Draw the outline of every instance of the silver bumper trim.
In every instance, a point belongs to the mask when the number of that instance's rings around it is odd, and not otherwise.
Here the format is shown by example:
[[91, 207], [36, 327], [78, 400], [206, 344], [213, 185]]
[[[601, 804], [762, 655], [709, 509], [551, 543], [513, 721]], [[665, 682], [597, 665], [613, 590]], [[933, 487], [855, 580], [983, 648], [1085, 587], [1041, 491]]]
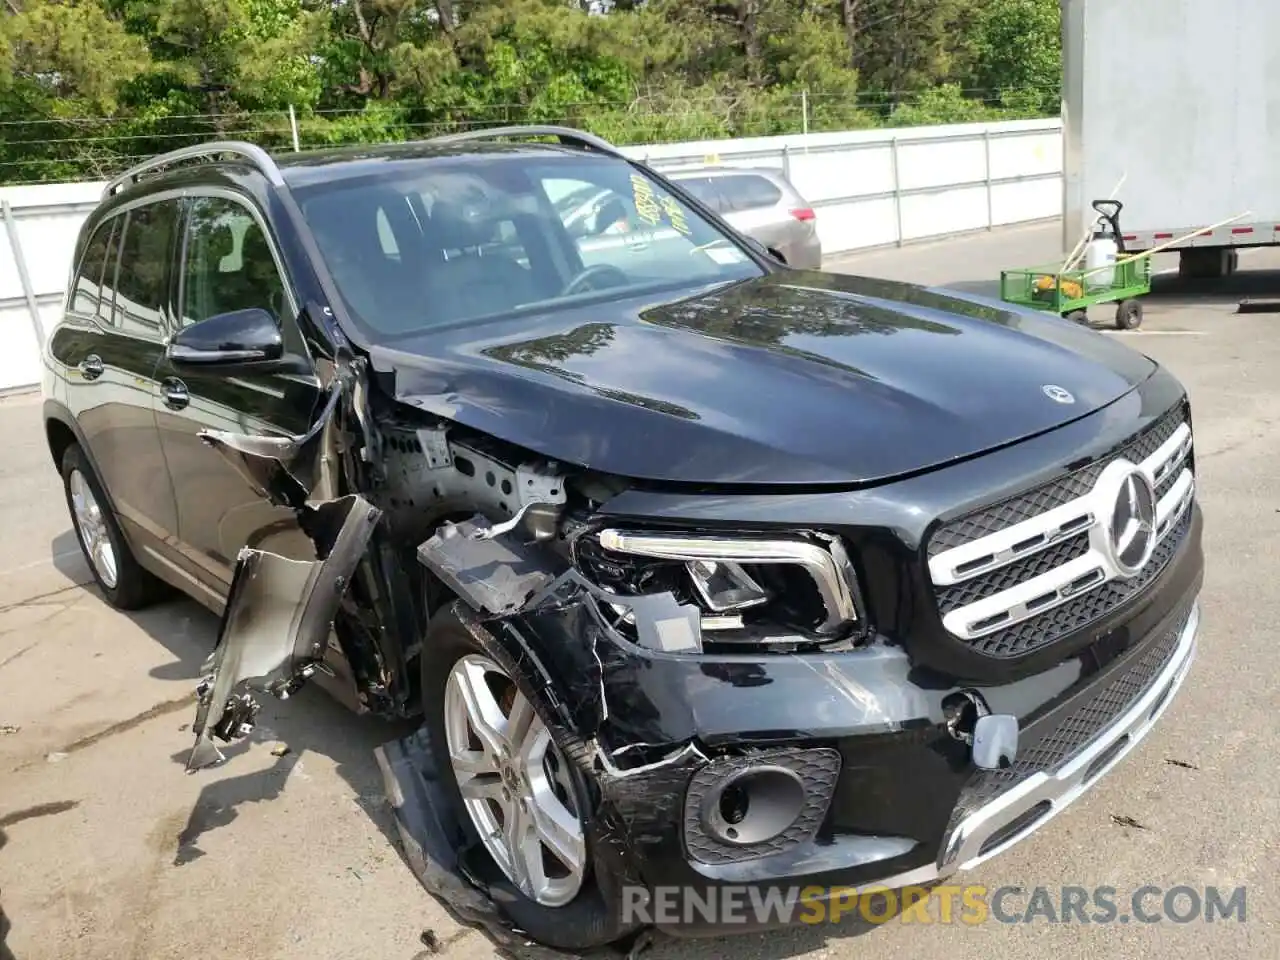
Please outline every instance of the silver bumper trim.
[[[962, 870], [968, 870], [1001, 853], [1039, 829], [1078, 798], [1109, 771], [1147, 735], [1171, 703], [1190, 670], [1195, 654], [1201, 610], [1198, 601], [1192, 608], [1168, 662], [1140, 698], [1114, 722], [1056, 770], [1035, 773], [958, 823], [944, 840], [937, 862], [860, 887], [864, 891], [893, 889], [930, 883]], [[1050, 807], [1029, 825], [989, 849], [982, 850], [992, 838], [1044, 802]]]

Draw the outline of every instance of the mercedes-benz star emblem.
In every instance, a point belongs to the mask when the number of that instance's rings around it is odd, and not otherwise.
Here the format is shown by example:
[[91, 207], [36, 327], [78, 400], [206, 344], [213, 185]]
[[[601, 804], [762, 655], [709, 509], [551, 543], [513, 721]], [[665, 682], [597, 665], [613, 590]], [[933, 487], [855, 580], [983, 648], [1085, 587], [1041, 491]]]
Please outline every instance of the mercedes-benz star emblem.
[[1152, 555], [1156, 543], [1155, 532], [1156, 502], [1154, 490], [1147, 476], [1135, 468], [1122, 479], [1113, 509], [1109, 533], [1109, 545], [1116, 568], [1124, 577], [1131, 578], [1138, 575]]
[[1046, 384], [1042, 386], [1042, 390], [1047, 397], [1056, 402], [1064, 404], [1071, 404], [1075, 402], [1074, 396], [1068, 391], [1062, 387], [1054, 384]]

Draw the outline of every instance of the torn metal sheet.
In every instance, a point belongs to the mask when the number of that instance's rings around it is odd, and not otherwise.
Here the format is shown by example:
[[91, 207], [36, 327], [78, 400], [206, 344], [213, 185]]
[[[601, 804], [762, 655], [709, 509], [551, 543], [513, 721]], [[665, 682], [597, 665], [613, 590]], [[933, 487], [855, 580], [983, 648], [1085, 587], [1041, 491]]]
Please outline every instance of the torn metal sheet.
[[446, 524], [418, 548], [418, 559], [448, 587], [474, 609], [493, 616], [506, 616], [518, 612], [537, 594], [553, 582], [556, 573], [548, 569], [546, 551], [527, 547], [509, 536], [489, 537], [490, 526], [484, 518], [478, 516], [460, 524]]
[[323, 410], [312, 426], [305, 434], [294, 436], [262, 436], [215, 430], [201, 430], [198, 435], [203, 442], [217, 450], [233, 465], [254, 491], [275, 505], [301, 509], [319, 480], [319, 470], [326, 429], [333, 417], [343, 391], [341, 381], [335, 380], [331, 387]]
[[223, 756], [214, 743], [214, 736], [226, 741], [248, 732], [258, 709], [249, 693], [235, 693], [242, 684], [250, 690], [285, 698], [321, 664], [337, 609], [353, 573], [364, 554], [381, 512], [357, 495], [310, 507], [316, 527], [326, 533], [318, 547], [323, 560], [297, 561], [246, 547], [239, 554], [216, 649], [206, 664], [193, 727], [195, 742], [187, 764], [188, 772], [221, 761]]

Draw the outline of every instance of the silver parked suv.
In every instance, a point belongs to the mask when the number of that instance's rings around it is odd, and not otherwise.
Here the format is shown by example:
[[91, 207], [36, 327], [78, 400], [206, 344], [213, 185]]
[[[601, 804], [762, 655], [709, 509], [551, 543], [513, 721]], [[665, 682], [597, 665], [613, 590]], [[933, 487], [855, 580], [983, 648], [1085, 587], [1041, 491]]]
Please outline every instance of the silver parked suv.
[[815, 212], [809, 203], [780, 171], [761, 168], [706, 167], [663, 173], [668, 179], [676, 181], [719, 214], [734, 228], [758, 241], [781, 256], [787, 264], [800, 269], [820, 269], [822, 261], [821, 243], [817, 233]]

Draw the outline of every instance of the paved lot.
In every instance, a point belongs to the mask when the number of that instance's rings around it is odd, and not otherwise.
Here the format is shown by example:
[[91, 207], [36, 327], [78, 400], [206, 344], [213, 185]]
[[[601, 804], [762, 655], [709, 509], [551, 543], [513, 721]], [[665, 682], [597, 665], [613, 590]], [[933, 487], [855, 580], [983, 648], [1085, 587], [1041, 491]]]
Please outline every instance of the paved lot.
[[[400, 862], [371, 749], [395, 732], [379, 722], [351, 717], [317, 691], [307, 690], [286, 709], [267, 703], [260, 732], [226, 767], [191, 776], [183, 772], [195, 677], [214, 639], [216, 620], [193, 602], [178, 601], [130, 618], [107, 609], [88, 582], [43, 440], [38, 400], [29, 396], [0, 400], [0, 770], [0, 892], [12, 926], [7, 945], [18, 960], [225, 957], [282, 960], [349, 957], [410, 960], [425, 954], [418, 937], [431, 928], [449, 958], [491, 957], [490, 941], [453, 923]], [[1097, 955], [1160, 959], [1202, 953], [1216, 958], [1280, 956], [1277, 850], [1280, 846], [1280, 781], [1273, 744], [1280, 731], [1280, 659], [1272, 625], [1280, 620], [1280, 446], [1274, 436], [1280, 413], [1280, 316], [1235, 314], [1239, 291], [1280, 290], [1280, 255], [1250, 254], [1231, 283], [1190, 291], [1169, 277], [1149, 301], [1145, 328], [1125, 340], [1171, 366], [1188, 384], [1196, 410], [1199, 483], [1207, 521], [1208, 569], [1199, 660], [1183, 692], [1152, 736], [1092, 793], [1035, 836], [965, 879], [989, 886], [1115, 886], [1122, 911], [1128, 894], [1144, 885], [1248, 886], [1247, 922], [1131, 925], [919, 925], [896, 921], [870, 930], [824, 927], [705, 943], [659, 944], [653, 960], [737, 955], [770, 960], [791, 957], [1053, 958]], [[1052, 259], [1059, 247], [1057, 226], [1047, 225], [834, 260], [831, 268], [990, 291], [1000, 266]], [[1112, 817], [1130, 817], [1142, 827], [1118, 826]]]

